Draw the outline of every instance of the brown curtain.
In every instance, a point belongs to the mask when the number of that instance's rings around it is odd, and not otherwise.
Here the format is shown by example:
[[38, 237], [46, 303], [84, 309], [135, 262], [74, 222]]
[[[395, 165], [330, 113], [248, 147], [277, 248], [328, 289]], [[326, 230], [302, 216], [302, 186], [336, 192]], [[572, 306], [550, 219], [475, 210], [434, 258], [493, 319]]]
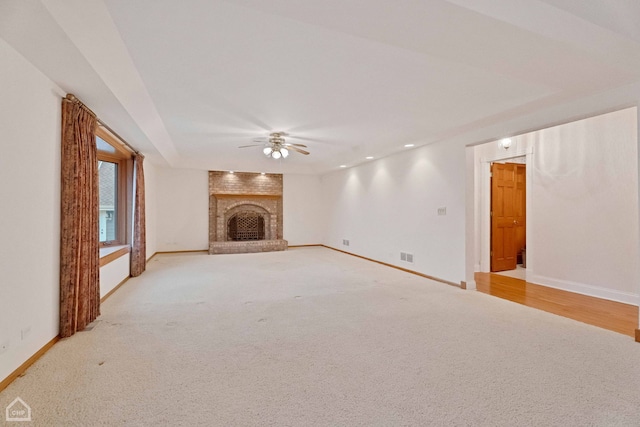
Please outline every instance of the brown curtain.
[[132, 277], [138, 276], [144, 272], [146, 268], [146, 233], [145, 210], [145, 196], [144, 173], [143, 166], [144, 156], [137, 153], [134, 157], [134, 199], [133, 222], [133, 232], [131, 253], [130, 260], [131, 260], [130, 273]]
[[65, 338], [81, 330], [98, 317], [100, 313], [99, 270], [98, 205], [98, 166], [95, 138], [96, 116], [71, 94], [62, 100], [62, 166], [60, 272], [60, 335]]

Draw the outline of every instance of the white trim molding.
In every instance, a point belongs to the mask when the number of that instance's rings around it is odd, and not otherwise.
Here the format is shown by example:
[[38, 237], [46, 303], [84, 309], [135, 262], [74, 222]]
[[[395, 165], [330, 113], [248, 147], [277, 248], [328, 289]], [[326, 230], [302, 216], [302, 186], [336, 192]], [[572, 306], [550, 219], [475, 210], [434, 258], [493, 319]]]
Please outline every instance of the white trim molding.
[[599, 298], [623, 303], [638, 306], [640, 302], [640, 295], [614, 290], [592, 285], [565, 280], [552, 278], [539, 275], [533, 274], [527, 277], [527, 281], [536, 284], [557, 289]]

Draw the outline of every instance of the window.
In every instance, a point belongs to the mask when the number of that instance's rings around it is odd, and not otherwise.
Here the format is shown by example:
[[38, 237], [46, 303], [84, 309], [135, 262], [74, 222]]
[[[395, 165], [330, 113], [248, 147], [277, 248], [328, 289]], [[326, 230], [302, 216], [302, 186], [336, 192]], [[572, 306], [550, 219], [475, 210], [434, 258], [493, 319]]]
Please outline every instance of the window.
[[132, 174], [131, 167], [131, 154], [123, 148], [116, 137], [100, 126], [96, 131], [96, 144], [98, 152], [99, 200], [99, 230], [98, 228], [100, 247], [128, 244], [126, 230], [131, 220], [127, 218], [128, 206], [130, 207]]
[[118, 163], [99, 160], [98, 163], [99, 185], [99, 242], [113, 242], [118, 240], [116, 232], [117, 226], [118, 190]]

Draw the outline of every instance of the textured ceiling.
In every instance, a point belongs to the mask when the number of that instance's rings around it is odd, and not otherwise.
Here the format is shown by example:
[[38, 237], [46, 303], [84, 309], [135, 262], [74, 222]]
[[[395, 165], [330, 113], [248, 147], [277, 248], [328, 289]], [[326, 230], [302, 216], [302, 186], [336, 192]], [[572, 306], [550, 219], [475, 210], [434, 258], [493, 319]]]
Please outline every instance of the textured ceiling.
[[[574, 1], [570, 0], [334, 0], [312, 1], [290, 0], [133, 0], [8, 0], [0, 6], [0, 35], [66, 91], [80, 96], [109, 125], [157, 162], [177, 167], [296, 173], [321, 173], [365, 161], [366, 156], [381, 157], [404, 149], [403, 144], [423, 145], [461, 135], [518, 116], [640, 80], [640, 2], [629, 0]], [[293, 155], [279, 162], [263, 156], [260, 147], [237, 149], [274, 130], [292, 134], [288, 141], [308, 145], [311, 156]]]

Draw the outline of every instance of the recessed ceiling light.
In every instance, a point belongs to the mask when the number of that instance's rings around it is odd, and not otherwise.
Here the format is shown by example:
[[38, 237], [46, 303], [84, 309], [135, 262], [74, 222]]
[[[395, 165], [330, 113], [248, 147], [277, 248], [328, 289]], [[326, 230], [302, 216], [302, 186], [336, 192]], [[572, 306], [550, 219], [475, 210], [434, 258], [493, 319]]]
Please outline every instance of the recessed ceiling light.
[[346, 165], [340, 165], [340, 168], [346, 168]]
[[405, 144], [404, 147], [407, 148], [414, 147], [414, 144]]
[[369, 160], [373, 159], [375, 157], [371, 156], [367, 156], [366, 159]]

